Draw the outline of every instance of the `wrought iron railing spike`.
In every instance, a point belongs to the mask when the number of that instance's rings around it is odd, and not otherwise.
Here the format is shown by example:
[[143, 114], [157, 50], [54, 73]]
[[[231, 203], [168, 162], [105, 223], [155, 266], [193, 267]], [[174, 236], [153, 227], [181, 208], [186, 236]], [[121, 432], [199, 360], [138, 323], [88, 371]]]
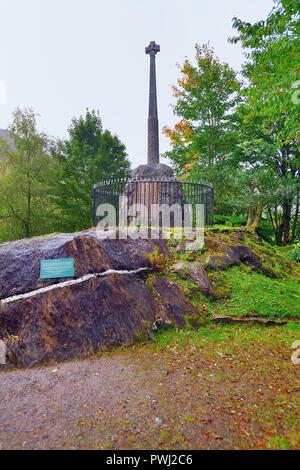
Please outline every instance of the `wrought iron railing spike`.
[[[137, 175], [133, 175], [127, 178], [107, 178], [102, 180], [93, 186], [94, 208], [103, 203], [118, 204], [118, 197], [125, 193], [130, 196], [128, 199], [128, 204], [137, 203], [145, 204], [145, 194], [148, 205], [153, 194], [162, 203], [173, 203], [174, 198], [181, 198], [182, 203], [195, 204], [200, 203], [205, 204], [205, 212], [206, 222], [211, 221], [213, 210], [213, 187], [202, 180], [184, 180], [178, 179], [174, 176], [168, 177], [163, 175], [157, 176], [140, 177]], [[139, 182], [148, 183], [137, 192]], [[97, 225], [97, 219], [95, 209], [93, 215], [94, 224]], [[150, 185], [155, 183], [159, 183], [154, 188]]]

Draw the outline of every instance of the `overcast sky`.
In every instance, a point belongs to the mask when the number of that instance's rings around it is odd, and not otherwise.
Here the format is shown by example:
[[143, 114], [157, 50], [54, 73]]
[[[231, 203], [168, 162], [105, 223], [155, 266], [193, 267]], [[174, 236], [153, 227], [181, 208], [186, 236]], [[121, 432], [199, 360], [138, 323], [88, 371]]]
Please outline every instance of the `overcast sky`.
[[[40, 128], [52, 136], [65, 137], [72, 117], [82, 115], [87, 107], [99, 110], [104, 126], [117, 134], [125, 144], [133, 166], [146, 162], [146, 156], [149, 58], [143, 50], [152, 39], [161, 45], [161, 51], [157, 56], [158, 99], [160, 128], [175, 122], [170, 104], [172, 100], [170, 85], [175, 83], [179, 73], [175, 63], [182, 63], [185, 56], [194, 57], [194, 44], [210, 42], [219, 58], [239, 71], [243, 58], [240, 46], [228, 44], [227, 38], [234, 34], [230, 20], [235, 16], [251, 22], [265, 18], [273, 6], [273, 0], [0, 0], [0, 40], [1, 48], [0, 71], [0, 128], [7, 128], [13, 111], [17, 106], [24, 107], [30, 106], [40, 115], [39, 122]], [[161, 153], [168, 148], [168, 141], [161, 135]], [[6, 100], [2, 98], [6, 86]]]

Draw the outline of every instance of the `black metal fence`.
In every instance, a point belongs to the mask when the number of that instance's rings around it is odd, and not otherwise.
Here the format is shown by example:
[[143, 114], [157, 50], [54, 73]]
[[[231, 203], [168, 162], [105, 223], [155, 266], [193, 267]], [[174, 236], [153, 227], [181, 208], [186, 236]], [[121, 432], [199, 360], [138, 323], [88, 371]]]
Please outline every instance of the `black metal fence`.
[[95, 227], [103, 217], [103, 211], [99, 211], [99, 207], [104, 204], [112, 205], [115, 209], [116, 217], [116, 225], [119, 226], [120, 222], [120, 213], [128, 213], [132, 214], [131, 208], [135, 205], [141, 205], [145, 207], [148, 215], [148, 226], [151, 225], [151, 205], [155, 204], [161, 205], [165, 204], [170, 207], [174, 204], [180, 204], [184, 214], [184, 206], [189, 205], [190, 210], [194, 215], [197, 205], [203, 205], [204, 211], [204, 225], [212, 225], [214, 195], [213, 188], [210, 186], [201, 182], [193, 181], [181, 181], [176, 178], [158, 178], [136, 178], [105, 181], [95, 185], [93, 192], [93, 223]]

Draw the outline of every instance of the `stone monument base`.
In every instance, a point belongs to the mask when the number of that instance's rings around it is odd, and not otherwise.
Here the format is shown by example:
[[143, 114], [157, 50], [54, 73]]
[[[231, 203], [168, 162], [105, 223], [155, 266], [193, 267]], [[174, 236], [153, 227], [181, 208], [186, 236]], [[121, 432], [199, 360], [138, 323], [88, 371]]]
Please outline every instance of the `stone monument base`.
[[143, 178], [157, 178], [164, 177], [169, 178], [174, 177], [174, 175], [173, 171], [168, 165], [160, 163], [153, 163], [149, 164], [140, 165], [135, 169], [133, 171], [133, 177], [136, 178], [136, 177]]

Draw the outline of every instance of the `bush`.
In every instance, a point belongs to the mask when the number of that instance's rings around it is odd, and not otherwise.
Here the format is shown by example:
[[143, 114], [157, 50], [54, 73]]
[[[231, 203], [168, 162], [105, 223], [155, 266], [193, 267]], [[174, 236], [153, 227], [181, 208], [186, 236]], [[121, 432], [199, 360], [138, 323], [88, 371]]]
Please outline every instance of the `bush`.
[[297, 243], [294, 248], [290, 251], [288, 252], [287, 256], [294, 261], [300, 263], [300, 243]]
[[259, 236], [260, 237], [265, 241], [270, 244], [275, 244], [274, 236], [274, 232], [272, 226], [267, 220], [264, 219], [263, 218], [261, 227], [259, 227], [256, 231]]
[[168, 261], [168, 257], [166, 253], [160, 253], [158, 248], [156, 245], [154, 248], [154, 252], [149, 254], [147, 254], [147, 258], [150, 263], [152, 268], [153, 268], [157, 271], [164, 271], [166, 268]]
[[240, 226], [245, 226], [247, 222], [247, 218], [243, 215], [231, 215], [227, 217], [227, 223], [228, 225], [233, 227]]
[[225, 225], [231, 227], [241, 226], [245, 226], [247, 222], [246, 216], [242, 215], [235, 215], [237, 214], [227, 215], [217, 214], [213, 216], [213, 221], [215, 225]]
[[216, 225], [225, 225], [226, 223], [226, 217], [225, 215], [215, 214], [213, 217], [213, 223]]

